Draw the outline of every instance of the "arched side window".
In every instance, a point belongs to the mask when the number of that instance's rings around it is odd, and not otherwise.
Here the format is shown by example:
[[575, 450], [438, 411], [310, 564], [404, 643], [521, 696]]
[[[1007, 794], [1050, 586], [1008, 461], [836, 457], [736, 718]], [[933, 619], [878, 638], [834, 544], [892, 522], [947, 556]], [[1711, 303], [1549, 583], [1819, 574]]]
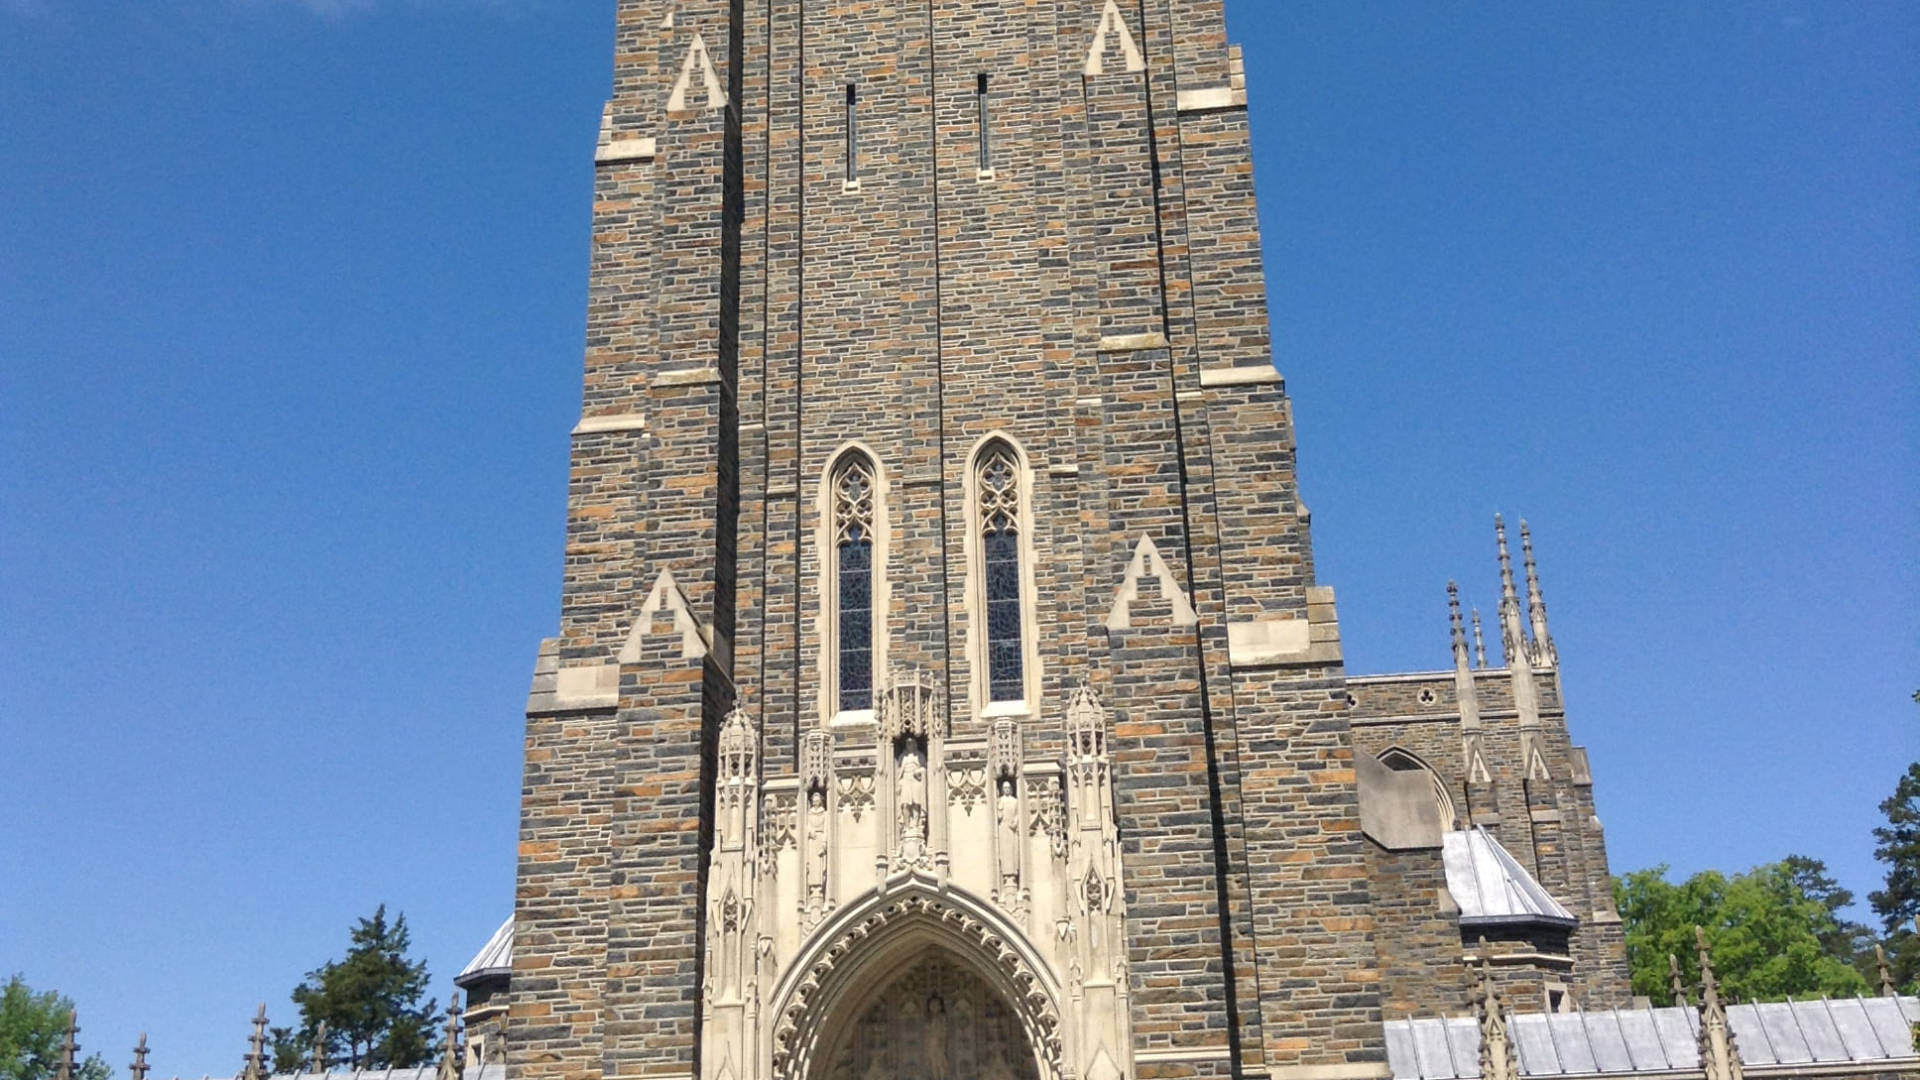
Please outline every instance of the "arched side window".
[[1031, 503], [1031, 471], [1024, 456], [1009, 439], [995, 434], [982, 440], [971, 457], [966, 486], [969, 599], [968, 649], [973, 673], [970, 696], [977, 716], [1030, 715], [1037, 701], [1038, 669], [1033, 522]]
[[1447, 786], [1436, 771], [1415, 755], [1398, 747], [1393, 747], [1381, 753], [1378, 760], [1392, 770], [1399, 772], [1424, 772], [1430, 781], [1433, 797], [1437, 807], [1442, 830], [1455, 830], [1460, 827], [1456, 816], [1454, 804]]
[[865, 455], [857, 452], [844, 455], [831, 476], [832, 549], [826, 556], [831, 560], [830, 587], [827, 603], [831, 606], [832, 694], [837, 713], [859, 712], [873, 709], [874, 666], [877, 485], [873, 465]]
[[997, 703], [1025, 699], [1021, 546], [1021, 499], [1019, 463], [1008, 446], [998, 443], [988, 446], [978, 465], [979, 523], [981, 540], [988, 702]]

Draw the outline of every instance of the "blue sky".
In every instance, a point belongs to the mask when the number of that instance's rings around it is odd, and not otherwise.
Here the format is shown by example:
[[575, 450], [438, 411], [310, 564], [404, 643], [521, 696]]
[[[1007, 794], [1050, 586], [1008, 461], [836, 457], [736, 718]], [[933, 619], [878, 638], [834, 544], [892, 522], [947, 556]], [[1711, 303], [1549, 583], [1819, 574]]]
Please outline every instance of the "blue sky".
[[[510, 907], [523, 697], [537, 641], [556, 624], [568, 429], [577, 414], [593, 138], [610, 71], [611, 3], [575, 0], [0, 0], [0, 940], [0, 966], [79, 1000], [86, 1043], [120, 1068], [145, 1029], [161, 1075], [236, 1072], [254, 1003], [288, 1020], [287, 990], [343, 946], [347, 924], [383, 901], [408, 913], [439, 990]], [[1338, 587], [1350, 666], [1360, 672], [1444, 666], [1446, 579], [1485, 609], [1496, 599], [1490, 517], [1498, 509], [1533, 521], [1577, 738], [1590, 747], [1615, 867], [1739, 868], [1799, 851], [1822, 858], [1861, 894], [1880, 881], [1870, 850], [1876, 805], [1919, 749], [1917, 374], [1920, 361], [1920, 8], [1908, 2], [1282, 3], [1230, 2], [1233, 36], [1245, 45], [1279, 367], [1290, 380], [1323, 580]]]

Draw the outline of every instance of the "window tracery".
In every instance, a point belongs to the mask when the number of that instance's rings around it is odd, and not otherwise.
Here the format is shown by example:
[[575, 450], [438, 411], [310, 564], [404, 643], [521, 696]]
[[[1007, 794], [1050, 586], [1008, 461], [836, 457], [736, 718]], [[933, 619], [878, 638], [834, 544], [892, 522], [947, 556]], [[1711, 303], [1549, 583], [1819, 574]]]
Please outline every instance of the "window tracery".
[[1019, 701], [1025, 697], [1021, 548], [1021, 465], [1009, 446], [997, 442], [984, 449], [977, 466], [978, 516], [981, 543], [985, 626], [985, 662], [989, 702]]
[[849, 454], [834, 473], [832, 482], [833, 558], [832, 592], [837, 708], [842, 712], [873, 709], [875, 477], [872, 464], [861, 454]]

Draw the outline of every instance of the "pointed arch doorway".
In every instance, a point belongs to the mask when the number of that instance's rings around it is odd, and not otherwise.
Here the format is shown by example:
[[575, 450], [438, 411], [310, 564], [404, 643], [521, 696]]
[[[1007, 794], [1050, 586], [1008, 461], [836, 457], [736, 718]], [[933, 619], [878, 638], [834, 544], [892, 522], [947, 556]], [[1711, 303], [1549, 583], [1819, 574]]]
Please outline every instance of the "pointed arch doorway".
[[910, 872], [846, 908], [822, 925], [777, 988], [772, 1063], [774, 1080], [1064, 1080], [1059, 984], [1022, 933], [991, 906], [951, 884]]
[[981, 978], [945, 950], [932, 945], [862, 995], [845, 1003], [850, 1015], [838, 1027], [837, 1042], [821, 1059], [808, 1080], [1040, 1080], [1035, 1053], [1013, 1008]]

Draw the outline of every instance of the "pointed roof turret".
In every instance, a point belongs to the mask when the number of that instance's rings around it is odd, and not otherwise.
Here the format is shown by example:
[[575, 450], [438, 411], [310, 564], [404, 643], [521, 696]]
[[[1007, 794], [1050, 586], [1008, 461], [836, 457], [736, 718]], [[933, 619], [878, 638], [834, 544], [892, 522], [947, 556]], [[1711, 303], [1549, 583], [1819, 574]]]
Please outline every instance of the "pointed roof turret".
[[142, 1032], [134, 1049], [134, 1059], [129, 1068], [129, 1077], [133, 1080], [145, 1080], [151, 1068], [147, 1063], [147, 1058], [149, 1051], [147, 1033]]
[[1449, 611], [1451, 648], [1456, 668], [1466, 668], [1469, 662], [1457, 583], [1450, 579], [1447, 585]]
[[1557, 652], [1549, 631], [1546, 607], [1539, 579], [1529, 526], [1523, 518], [1520, 525], [1532, 639], [1529, 654], [1536, 666], [1557, 667]]
[[1474, 665], [1476, 669], [1483, 669], [1487, 667], [1487, 652], [1482, 627], [1482, 620], [1479, 610], [1475, 607], [1471, 612], [1471, 621], [1475, 660]]
[[1674, 954], [1668, 953], [1668, 963], [1669, 983], [1673, 1006], [1685, 1006], [1690, 1004], [1678, 960]]
[[1527, 642], [1525, 630], [1521, 620], [1518, 594], [1516, 589], [1506, 528], [1503, 517], [1496, 513], [1495, 524], [1502, 593], [1499, 608], [1504, 664], [1510, 668], [1521, 666], [1524, 662]]
[[1877, 969], [1879, 989], [1879, 995], [1883, 997], [1897, 997], [1897, 991], [1888, 957], [1883, 946], [1876, 944], [1874, 949]]
[[1520, 1070], [1498, 989], [1491, 977], [1488, 964], [1483, 954], [1478, 963], [1476, 1003], [1480, 1030], [1480, 1071], [1482, 1080], [1519, 1080]]
[[1726, 1008], [1720, 997], [1719, 987], [1704, 929], [1695, 926], [1695, 936], [1701, 979], [1700, 1026], [1698, 1040], [1700, 1061], [1706, 1080], [1743, 1080], [1743, 1069], [1736, 1040], [1728, 1019]]
[[464, 1066], [464, 1056], [460, 1047], [460, 997], [457, 990], [451, 998], [448, 1009], [442, 1052], [434, 1080], [460, 1080]]
[[310, 1051], [310, 1071], [317, 1074], [325, 1074], [328, 1070], [328, 1027], [326, 1021], [323, 1019], [317, 1022]]
[[76, 1074], [76, 1063], [78, 1050], [77, 1035], [79, 1029], [77, 1023], [77, 1011], [70, 1010], [67, 1027], [64, 1034], [60, 1052], [60, 1058], [56, 1068], [56, 1080], [73, 1080]]
[[266, 1080], [272, 1073], [267, 1055], [267, 1016], [264, 1001], [258, 1005], [252, 1024], [253, 1031], [249, 1038], [249, 1050], [239, 1080]]

